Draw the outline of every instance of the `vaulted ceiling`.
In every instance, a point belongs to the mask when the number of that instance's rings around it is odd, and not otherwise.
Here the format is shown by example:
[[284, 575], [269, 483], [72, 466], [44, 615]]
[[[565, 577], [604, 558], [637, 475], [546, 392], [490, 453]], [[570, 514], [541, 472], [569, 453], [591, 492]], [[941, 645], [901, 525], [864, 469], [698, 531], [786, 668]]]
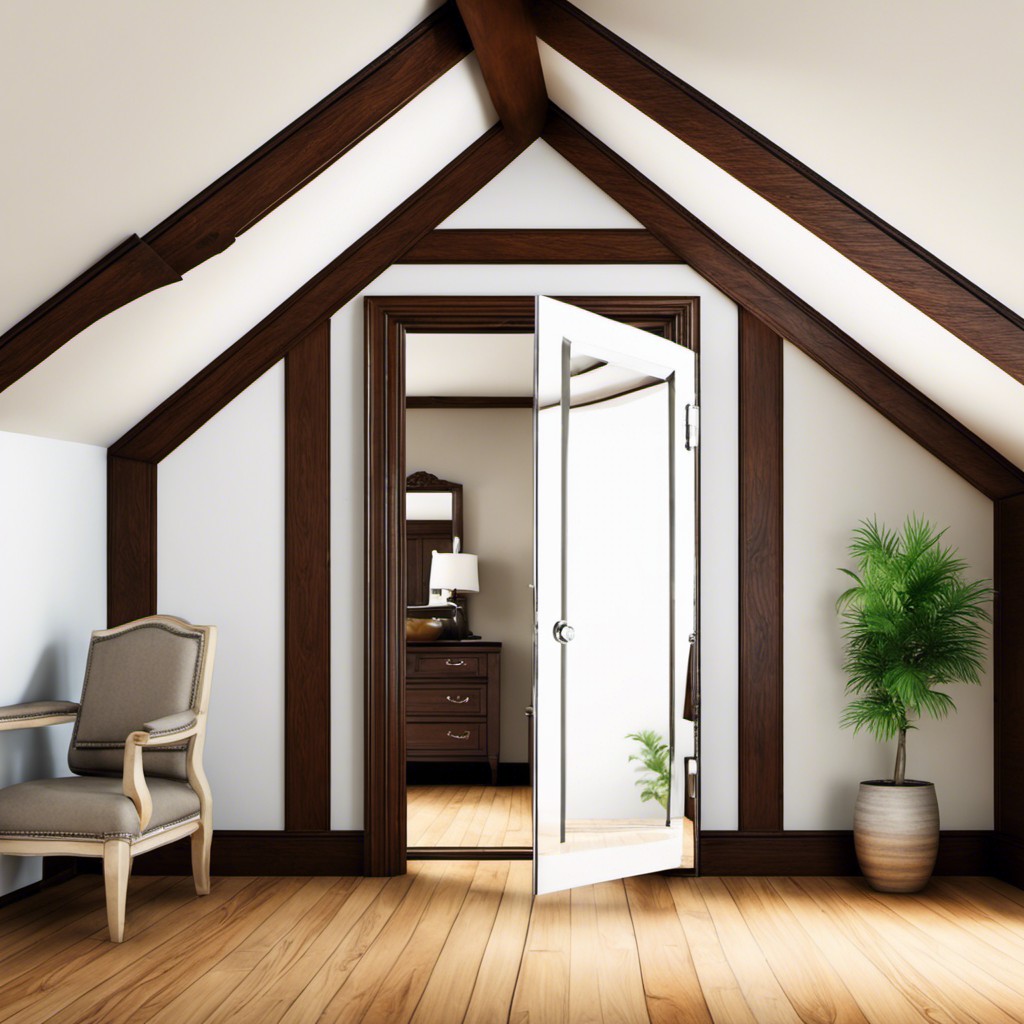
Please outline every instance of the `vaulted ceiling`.
[[[132, 231], [142, 234], [402, 36], [437, 5], [409, 0], [380, 6], [321, 0], [253, 6], [236, 0], [141, 7], [126, 0], [98, 0], [86, 10], [67, 4], [60, 20], [38, 5], [5, 5], [0, 14], [0, 65], [21, 88], [2, 90], [5, 146], [20, 157], [2, 164], [4, 288], [0, 301], [0, 327], [10, 326]], [[767, 10], [757, 3], [585, 0], [579, 6], [1016, 310], [1024, 313], [1024, 286], [1016, 269], [1024, 209], [1015, 192], [1024, 170], [1019, 62], [1011, 52], [1024, 27], [1024, 12], [1008, 3], [934, 5], [917, 0], [898, 5], [782, 2]], [[106, 444], [159, 403], [480, 135], [497, 117], [470, 55], [222, 253], [186, 274], [183, 282], [145, 296], [88, 328], [0, 396], [0, 428]], [[744, 253], [1012, 460], [1024, 467], [1023, 386], [542, 42], [543, 73], [551, 99]], [[538, 199], [527, 207], [491, 204], [493, 223], [459, 211], [444, 226], [504, 226], [630, 226], [632, 220], [549, 151], [539, 142], [487, 188], [519, 194], [533, 180]], [[557, 210], [545, 207], [543, 180], [554, 172], [580, 177], [578, 204]]]

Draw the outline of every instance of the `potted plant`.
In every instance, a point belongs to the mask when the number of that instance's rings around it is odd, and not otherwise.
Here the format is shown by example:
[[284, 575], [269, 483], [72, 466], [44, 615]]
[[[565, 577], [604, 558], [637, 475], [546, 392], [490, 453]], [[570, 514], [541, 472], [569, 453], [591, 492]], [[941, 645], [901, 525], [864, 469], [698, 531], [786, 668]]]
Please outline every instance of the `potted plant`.
[[963, 577], [967, 566], [954, 549], [940, 545], [943, 532], [928, 522], [911, 515], [900, 532], [890, 531], [873, 520], [864, 520], [854, 532], [849, 552], [858, 565], [857, 572], [842, 569], [855, 583], [836, 602], [844, 626], [846, 693], [852, 697], [842, 713], [841, 726], [867, 731], [880, 741], [898, 740], [892, 779], [861, 782], [855, 810], [854, 835], [858, 862], [869, 883], [879, 891], [918, 892], [930, 878], [938, 848], [939, 818], [934, 784], [906, 778], [906, 738], [921, 716], [944, 717], [956, 707], [942, 687], [955, 683], [979, 684], [985, 645], [985, 627], [992, 590], [987, 580], [969, 582]]

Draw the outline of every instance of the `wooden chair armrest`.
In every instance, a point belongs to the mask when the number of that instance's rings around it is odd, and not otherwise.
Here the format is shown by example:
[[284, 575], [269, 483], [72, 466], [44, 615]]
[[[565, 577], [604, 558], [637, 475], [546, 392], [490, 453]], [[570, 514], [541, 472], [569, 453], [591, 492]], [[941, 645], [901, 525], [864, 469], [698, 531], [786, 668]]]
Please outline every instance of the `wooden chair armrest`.
[[200, 728], [200, 716], [191, 711], [165, 717], [145, 724], [144, 729], [130, 733], [125, 742], [123, 768], [123, 792], [135, 805], [140, 821], [140, 832], [145, 831], [152, 817], [152, 798], [144, 777], [142, 748], [177, 745], [197, 734]]
[[80, 707], [76, 702], [52, 700], [54, 701], [35, 701], [0, 707], [0, 731], [47, 726], [75, 721]]

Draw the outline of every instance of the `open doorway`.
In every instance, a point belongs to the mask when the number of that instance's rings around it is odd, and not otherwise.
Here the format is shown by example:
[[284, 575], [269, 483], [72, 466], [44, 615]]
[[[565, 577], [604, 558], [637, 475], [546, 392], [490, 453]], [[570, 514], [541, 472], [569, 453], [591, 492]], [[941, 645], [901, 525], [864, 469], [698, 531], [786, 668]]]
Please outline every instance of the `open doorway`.
[[[475, 823], [466, 802], [448, 801], [459, 822], [441, 827], [441, 810], [434, 816], [435, 832], [425, 838], [417, 831], [433, 811], [423, 810], [415, 823], [410, 817], [410, 775], [412, 758], [422, 754], [421, 732], [410, 739], [411, 714], [424, 707], [418, 679], [432, 685], [440, 650], [416, 646], [446, 641], [406, 641], [409, 539], [405, 489], [409, 475], [426, 473], [450, 484], [461, 484], [463, 533], [473, 536], [465, 471], [445, 468], [431, 448], [414, 464], [407, 455], [411, 432], [419, 429], [408, 416], [414, 412], [443, 409], [445, 396], [425, 393], [440, 388], [436, 383], [411, 398], [422, 410], [407, 410], [405, 390], [409, 336], [486, 334], [494, 345], [512, 335], [533, 335], [535, 297], [372, 297], [366, 300], [367, 382], [367, 508], [366, 787], [365, 864], [368, 874], [402, 874], [407, 856], [509, 856], [532, 856], [528, 848], [457, 845], [450, 842], [465, 826], [460, 843], [494, 835], [494, 805], [502, 789], [516, 789], [514, 774], [524, 762], [516, 749], [516, 731], [512, 721], [526, 710], [520, 695], [507, 698], [503, 683], [500, 704], [513, 713], [498, 716], [509, 730], [499, 738], [496, 786], [492, 785], [489, 746], [486, 760], [462, 768], [483, 773], [475, 784], [489, 789], [491, 826]], [[594, 298], [566, 300], [696, 350], [697, 300], [677, 297]], [[479, 618], [477, 605], [487, 583], [486, 551], [468, 542], [459, 554], [478, 556], [479, 589], [454, 599], [468, 618], [468, 629], [484, 644], [501, 642], [504, 659], [506, 639], [484, 635], [492, 626]], [[682, 856], [677, 864], [693, 863], [699, 829], [699, 772], [687, 771], [686, 780], [689, 858]], [[531, 414], [532, 394], [486, 395], [479, 388], [462, 399], [484, 399], [493, 407], [500, 396], [516, 413]], [[473, 662], [445, 667], [472, 670], [476, 687], [489, 687], [481, 661], [489, 652], [467, 658], [468, 646], [444, 660]], [[694, 721], [691, 750], [678, 752], [678, 770], [697, 764], [699, 732]], [[699, 706], [699, 659], [696, 655], [689, 689], [695, 709]], [[452, 698], [475, 708], [476, 695], [446, 688], [441, 699]], [[441, 761], [416, 761], [415, 772], [445, 771]], [[456, 743], [469, 730], [449, 728], [446, 722], [445, 737]], [[439, 844], [425, 848], [412, 845], [424, 841]], [[534, 759], [528, 747], [524, 764]]]

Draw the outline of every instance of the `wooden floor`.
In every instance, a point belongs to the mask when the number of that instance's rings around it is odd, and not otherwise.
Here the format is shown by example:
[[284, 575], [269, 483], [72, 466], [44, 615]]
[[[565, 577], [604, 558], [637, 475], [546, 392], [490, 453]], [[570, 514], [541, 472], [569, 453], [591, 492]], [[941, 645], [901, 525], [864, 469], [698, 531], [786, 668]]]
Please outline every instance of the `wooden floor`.
[[407, 845], [413, 847], [529, 847], [532, 843], [532, 811], [530, 787], [437, 785], [410, 785], [407, 790], [408, 798]]
[[131, 881], [126, 942], [107, 943], [100, 878], [82, 877], [0, 911], [0, 1021], [131, 1024], [224, 1021], [305, 1023], [315, 1021], [445, 1024], [513, 1021], [517, 1024], [672, 1022], [819, 1024], [930, 1022], [997, 1024], [1024, 1020], [1024, 893], [993, 880], [938, 880], [921, 896], [887, 896], [870, 893], [859, 879], [677, 879], [653, 875], [530, 900], [529, 862], [413, 862], [409, 875], [391, 879], [321, 878], [219, 878], [207, 898], [195, 898], [185, 878], [136, 878]]

